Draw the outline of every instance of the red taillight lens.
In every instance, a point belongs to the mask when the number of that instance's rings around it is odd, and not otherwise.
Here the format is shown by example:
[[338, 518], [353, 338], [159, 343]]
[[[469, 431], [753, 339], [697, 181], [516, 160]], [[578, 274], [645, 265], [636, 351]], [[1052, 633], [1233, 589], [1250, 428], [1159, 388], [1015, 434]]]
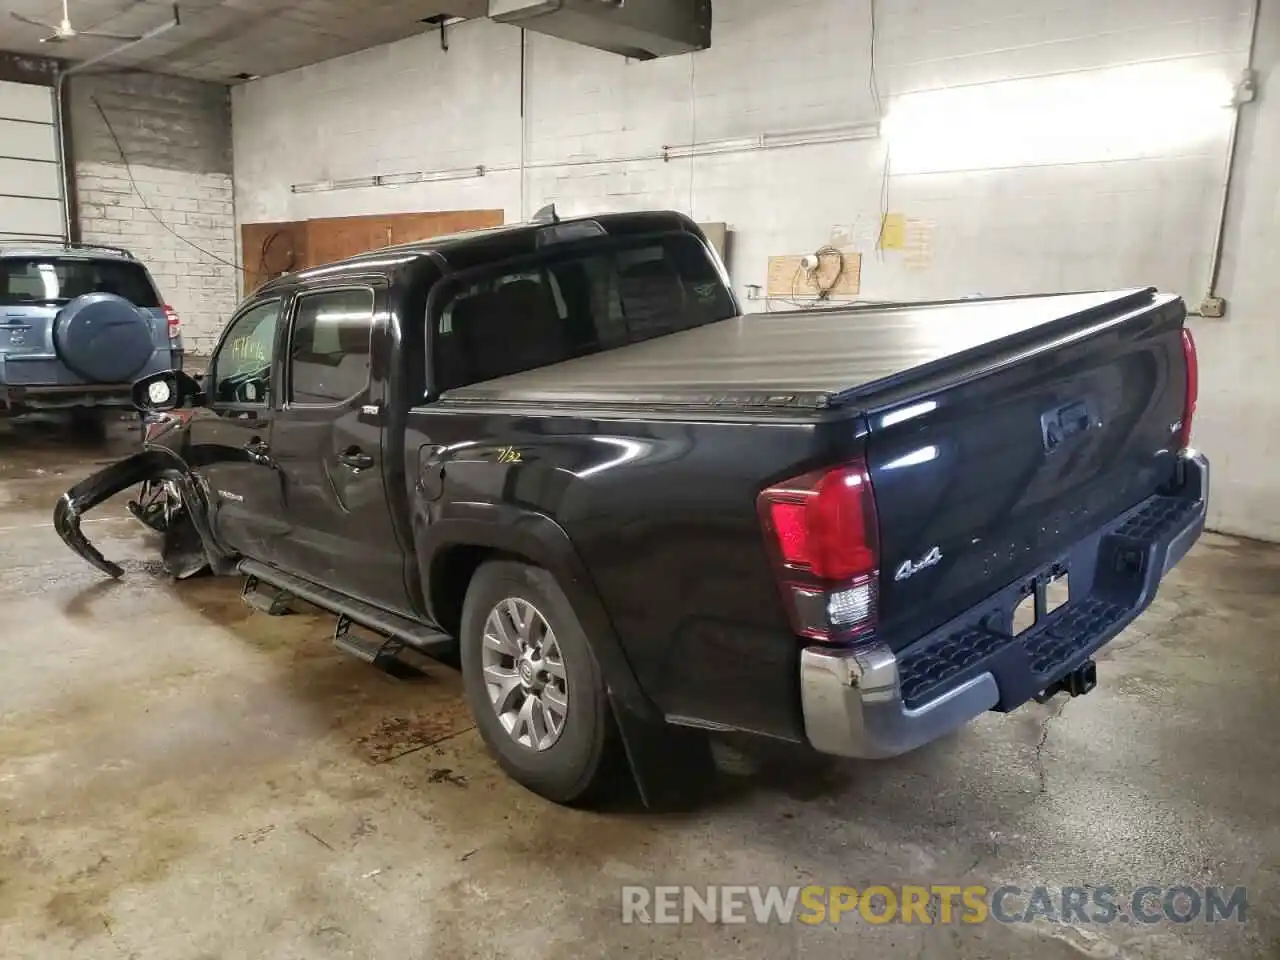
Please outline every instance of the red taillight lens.
[[877, 522], [873, 490], [865, 463], [859, 461], [834, 468], [811, 473], [765, 489], [759, 496], [759, 514], [777, 566], [777, 572], [793, 624], [800, 635], [827, 641], [846, 639], [867, 632], [875, 627], [878, 571]]
[[164, 305], [163, 309], [167, 319], [168, 327], [168, 334], [171, 339], [175, 339], [181, 334], [181, 319], [172, 306]]
[[1198, 354], [1193, 334], [1189, 328], [1183, 327], [1182, 332], [1182, 344], [1186, 370], [1186, 393], [1179, 440], [1181, 448], [1190, 447], [1192, 426], [1198, 400]]

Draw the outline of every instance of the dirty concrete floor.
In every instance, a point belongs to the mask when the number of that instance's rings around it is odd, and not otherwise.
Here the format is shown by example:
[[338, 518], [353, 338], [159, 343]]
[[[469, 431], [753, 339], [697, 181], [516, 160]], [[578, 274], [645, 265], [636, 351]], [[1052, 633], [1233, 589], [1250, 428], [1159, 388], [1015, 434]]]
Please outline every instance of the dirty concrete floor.
[[[87, 528], [109, 556], [126, 560], [127, 577], [112, 584], [67, 551], [47, 523], [55, 496], [111, 453], [13, 432], [0, 434], [0, 925], [0, 958], [352, 958], [399, 960], [433, 957], [912, 957], [1280, 957], [1280, 740], [1280, 549], [1209, 535], [1168, 581], [1153, 609], [1100, 657], [1101, 685], [1091, 696], [982, 719], [961, 733], [907, 757], [879, 763], [767, 760], [723, 751], [719, 793], [692, 813], [653, 815], [631, 807], [604, 814], [555, 808], [512, 784], [489, 761], [465, 711], [458, 676], [441, 666], [416, 683], [393, 680], [334, 651], [321, 616], [265, 617], [242, 606], [236, 579], [168, 583], [154, 564], [150, 538], [113, 502]], [[1246, 885], [1250, 902], [1244, 923], [871, 925], [854, 915], [837, 926], [622, 926], [622, 884], [1044, 885]]]

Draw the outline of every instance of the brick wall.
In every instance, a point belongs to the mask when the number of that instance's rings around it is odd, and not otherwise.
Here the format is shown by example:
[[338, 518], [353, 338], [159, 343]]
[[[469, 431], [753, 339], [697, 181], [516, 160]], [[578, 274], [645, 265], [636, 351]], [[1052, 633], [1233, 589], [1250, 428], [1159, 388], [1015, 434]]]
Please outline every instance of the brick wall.
[[[82, 240], [125, 246], [148, 265], [164, 297], [182, 316], [186, 349], [193, 354], [208, 354], [238, 299], [234, 208], [231, 169], [230, 117], [227, 90], [223, 86], [141, 73], [76, 75], [70, 82], [72, 138]], [[96, 100], [110, 122], [110, 130], [95, 105]]]
[[[807, 252], [829, 241], [862, 252], [864, 298], [920, 298], [1153, 284], [1181, 293], [1195, 306], [1205, 291], [1231, 115], [1225, 105], [1244, 61], [1250, 0], [1150, 0], [1119, 5], [1101, 0], [925, 0], [876, 2], [876, 98], [871, 88], [870, 3], [862, 0], [739, 0], [717, 5], [713, 48], [694, 55], [639, 64], [530, 33], [526, 51], [525, 119], [521, 119], [521, 35], [517, 29], [477, 20], [452, 29], [448, 54], [433, 35], [418, 37], [236, 88], [233, 93], [237, 210], [244, 220], [284, 220], [425, 209], [503, 207], [514, 221], [555, 200], [563, 213], [672, 206], [705, 221], [726, 221], [733, 233], [729, 268], [739, 292], [765, 281], [769, 255]], [[1273, 52], [1263, 52], [1263, 92], [1248, 124], [1254, 148], [1241, 174], [1255, 183], [1232, 238], [1244, 254], [1227, 277], [1236, 306], [1227, 320], [1196, 322], [1205, 358], [1200, 443], [1218, 463], [1213, 520], [1217, 527], [1280, 540], [1280, 459], [1253, 452], [1280, 404], [1271, 383], [1268, 304], [1275, 302], [1273, 252], [1280, 248], [1275, 199], [1277, 100]], [[880, 116], [884, 134], [875, 140], [677, 160], [634, 159], [674, 143], [867, 121]], [[290, 183], [476, 165], [490, 168], [483, 179], [294, 195]], [[886, 250], [876, 248], [886, 212], [902, 227]], [[1278, 0], [1264, 0], [1264, 29], [1280, 37]]]

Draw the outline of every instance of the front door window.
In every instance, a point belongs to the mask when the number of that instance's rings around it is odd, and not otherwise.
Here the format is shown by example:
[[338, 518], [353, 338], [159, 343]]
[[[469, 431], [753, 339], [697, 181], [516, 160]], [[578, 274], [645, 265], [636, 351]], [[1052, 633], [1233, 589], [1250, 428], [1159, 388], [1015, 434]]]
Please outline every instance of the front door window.
[[281, 304], [277, 299], [254, 306], [234, 320], [210, 369], [211, 398], [214, 403], [259, 406], [270, 405], [272, 389], [272, 357]]

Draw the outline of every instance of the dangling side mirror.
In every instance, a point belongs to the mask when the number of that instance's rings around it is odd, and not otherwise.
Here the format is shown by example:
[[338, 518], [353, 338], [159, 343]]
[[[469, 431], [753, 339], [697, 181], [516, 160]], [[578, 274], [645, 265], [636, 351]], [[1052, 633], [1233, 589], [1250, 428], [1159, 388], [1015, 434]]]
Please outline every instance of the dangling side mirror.
[[199, 382], [184, 371], [170, 370], [154, 374], [136, 381], [132, 389], [132, 403], [141, 413], [166, 411], [189, 405], [201, 405], [204, 401], [203, 391]]

